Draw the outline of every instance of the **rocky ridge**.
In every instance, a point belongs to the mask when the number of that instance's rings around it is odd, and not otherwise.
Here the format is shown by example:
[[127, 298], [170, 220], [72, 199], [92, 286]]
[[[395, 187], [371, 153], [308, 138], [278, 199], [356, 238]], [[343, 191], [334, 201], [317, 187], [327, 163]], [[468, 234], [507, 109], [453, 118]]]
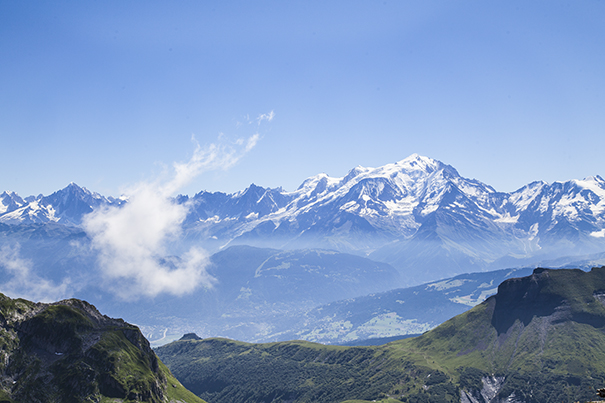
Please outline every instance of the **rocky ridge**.
[[181, 401], [202, 402], [181, 386], [159, 360], [137, 327], [129, 324], [120, 319], [112, 319], [98, 312], [95, 307], [81, 300], [71, 299], [49, 304], [35, 303], [21, 299], [10, 299], [0, 293], [0, 402], [73, 402], [100, 401], [103, 397], [150, 403], [173, 402], [176, 394], [188, 397]]

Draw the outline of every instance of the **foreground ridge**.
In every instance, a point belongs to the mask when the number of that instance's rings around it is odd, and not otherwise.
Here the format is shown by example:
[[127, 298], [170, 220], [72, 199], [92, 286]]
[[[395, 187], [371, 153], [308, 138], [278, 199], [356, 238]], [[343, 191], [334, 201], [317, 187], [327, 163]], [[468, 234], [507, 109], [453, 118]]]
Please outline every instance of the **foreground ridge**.
[[35, 303], [21, 299], [12, 299], [0, 294], [0, 402], [75, 402], [102, 401], [105, 397], [131, 401], [156, 403], [163, 402], [203, 402], [183, 387], [159, 360], [137, 327], [118, 319], [112, 319], [98, 312], [96, 308], [84, 301], [71, 299], [49, 304]]

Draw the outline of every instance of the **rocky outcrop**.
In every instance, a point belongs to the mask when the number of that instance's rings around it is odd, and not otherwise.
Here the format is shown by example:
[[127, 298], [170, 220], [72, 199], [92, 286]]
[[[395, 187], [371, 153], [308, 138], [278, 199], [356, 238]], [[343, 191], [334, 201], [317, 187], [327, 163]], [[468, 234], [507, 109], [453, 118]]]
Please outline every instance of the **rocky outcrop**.
[[473, 391], [464, 389], [460, 389], [460, 403], [520, 403], [515, 398], [514, 393], [505, 398], [500, 397], [499, 393], [505, 381], [505, 377], [492, 376], [481, 377], [482, 386], [481, 390], [477, 390]]
[[167, 401], [166, 391], [167, 381], [165, 373], [160, 369], [159, 360], [138, 328], [119, 319], [113, 319], [101, 314], [95, 307], [83, 301], [72, 299], [50, 304], [34, 303], [19, 299], [13, 300], [0, 294], [0, 400], [19, 402], [70, 402], [99, 401], [102, 396], [151, 403]]
[[536, 317], [543, 318], [550, 324], [571, 321], [588, 324], [598, 328], [605, 326], [605, 312], [602, 308], [605, 292], [605, 267], [592, 269], [589, 273], [579, 269], [559, 270], [536, 268], [530, 276], [503, 281], [498, 288], [498, 293], [494, 296], [495, 302], [491, 324], [497, 330], [498, 334], [506, 333], [517, 320], [525, 327]]

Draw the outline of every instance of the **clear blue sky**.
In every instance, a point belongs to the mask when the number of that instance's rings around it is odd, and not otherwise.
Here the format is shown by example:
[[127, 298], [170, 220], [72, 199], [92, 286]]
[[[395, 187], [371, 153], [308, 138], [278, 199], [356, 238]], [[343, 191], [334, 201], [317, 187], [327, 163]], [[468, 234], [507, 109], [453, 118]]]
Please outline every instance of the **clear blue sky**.
[[[605, 2], [599, 1], [211, 1], [0, 1], [0, 190], [16, 190], [20, 195], [49, 194], [72, 182], [107, 195], [119, 196], [122, 186], [153, 178], [164, 165], [186, 161], [194, 154], [193, 134], [201, 145], [216, 142], [220, 134], [229, 141], [259, 133], [258, 144], [230, 170], [203, 174], [181, 192], [191, 195], [201, 190], [235, 192], [251, 184], [293, 190], [307, 177], [322, 172], [339, 177], [355, 166], [380, 166], [419, 153], [455, 166], [463, 176], [479, 179], [501, 191], [512, 191], [533, 180], [558, 181], [605, 173]], [[274, 110], [275, 118], [259, 126], [246, 120]]]

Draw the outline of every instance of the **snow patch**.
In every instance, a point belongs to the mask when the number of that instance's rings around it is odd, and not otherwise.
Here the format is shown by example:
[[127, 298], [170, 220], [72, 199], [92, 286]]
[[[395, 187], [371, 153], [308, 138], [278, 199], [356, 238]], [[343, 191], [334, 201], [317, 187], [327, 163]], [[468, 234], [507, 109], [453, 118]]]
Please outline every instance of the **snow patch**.
[[518, 215], [516, 216], [512, 216], [508, 213], [507, 213], [499, 218], [495, 219], [495, 222], [502, 223], [513, 224], [517, 222], [519, 217]]
[[601, 229], [603, 230], [592, 232], [591, 231], [590, 236], [597, 238], [604, 238], [605, 236], [605, 229]]
[[539, 224], [537, 222], [530, 227], [529, 234], [529, 239], [527, 240], [532, 241], [537, 236], [539, 228]]
[[451, 288], [460, 286], [467, 282], [472, 281], [468, 279], [457, 279], [455, 280], [447, 280], [439, 282], [428, 284], [426, 290], [427, 290], [432, 287], [436, 291], [440, 291]]
[[497, 293], [498, 287], [482, 291], [478, 296], [474, 297], [475, 293], [470, 294], [465, 296], [461, 296], [450, 298], [450, 301], [461, 304], [473, 307], [474, 306], [484, 301], [488, 297]]

